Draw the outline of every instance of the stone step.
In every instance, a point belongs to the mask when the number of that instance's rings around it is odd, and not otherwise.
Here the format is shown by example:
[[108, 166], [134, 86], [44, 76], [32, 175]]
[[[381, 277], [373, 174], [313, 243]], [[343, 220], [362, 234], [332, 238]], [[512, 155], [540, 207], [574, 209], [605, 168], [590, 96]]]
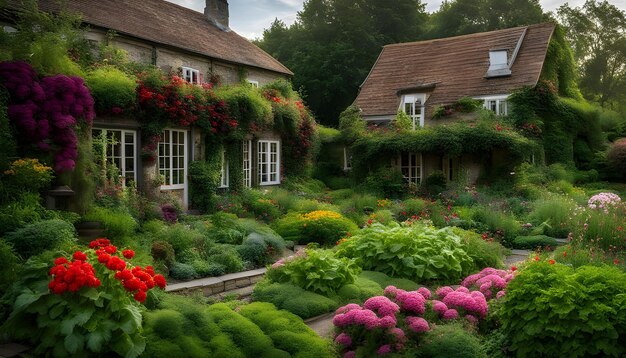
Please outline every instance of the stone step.
[[320, 336], [327, 338], [332, 338], [333, 330], [334, 330], [334, 326], [332, 322], [335, 313], [328, 313], [322, 315], [305, 320], [305, 324], [308, 326]]
[[200, 291], [205, 296], [210, 296], [246, 287], [251, 286], [262, 280], [266, 271], [265, 268], [255, 270], [229, 274], [217, 277], [211, 277], [173, 284], [166, 286], [165, 292], [172, 292], [191, 293]]

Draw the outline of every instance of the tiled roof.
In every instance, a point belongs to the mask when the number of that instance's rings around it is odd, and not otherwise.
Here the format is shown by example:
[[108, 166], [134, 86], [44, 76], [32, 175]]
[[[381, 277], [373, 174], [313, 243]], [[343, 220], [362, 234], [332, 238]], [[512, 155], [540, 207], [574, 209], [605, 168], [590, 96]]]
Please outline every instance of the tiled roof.
[[[413, 88], [425, 88], [422, 92], [429, 92], [430, 96], [426, 103], [427, 108], [439, 104], [448, 104], [466, 96], [473, 97], [508, 93], [525, 86], [533, 86], [538, 82], [546, 55], [549, 42], [554, 30], [555, 24], [541, 24], [447, 38], [416, 42], [388, 45], [384, 47], [376, 63], [362, 86], [355, 102], [362, 110], [364, 116], [374, 116], [395, 114], [399, 108], [400, 98], [398, 94]], [[489, 49], [508, 49], [510, 58], [524, 30], [526, 32], [518, 54], [511, 68], [511, 77], [485, 78], [489, 63]]]
[[[93, 26], [114, 30], [121, 35], [127, 35], [159, 44], [171, 46], [202, 55], [234, 63], [252, 66], [284, 74], [293, 75], [291, 71], [271, 56], [244, 38], [233, 31], [225, 32], [220, 30], [207, 19], [204, 14], [163, 0], [71, 0], [66, 2], [68, 10], [81, 14], [84, 22]], [[41, 10], [55, 12], [58, 8], [58, 0], [39, 0], [39, 6]]]

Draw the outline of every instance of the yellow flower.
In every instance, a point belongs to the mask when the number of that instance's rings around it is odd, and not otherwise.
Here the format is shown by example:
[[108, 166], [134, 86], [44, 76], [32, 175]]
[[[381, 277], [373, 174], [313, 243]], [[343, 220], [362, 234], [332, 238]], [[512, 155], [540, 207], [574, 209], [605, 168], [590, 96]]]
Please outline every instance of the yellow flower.
[[319, 211], [314, 211], [303, 215], [300, 217], [304, 220], [311, 221], [316, 221], [322, 219], [338, 219], [342, 218], [341, 214], [332, 211], [322, 210], [317, 210]]

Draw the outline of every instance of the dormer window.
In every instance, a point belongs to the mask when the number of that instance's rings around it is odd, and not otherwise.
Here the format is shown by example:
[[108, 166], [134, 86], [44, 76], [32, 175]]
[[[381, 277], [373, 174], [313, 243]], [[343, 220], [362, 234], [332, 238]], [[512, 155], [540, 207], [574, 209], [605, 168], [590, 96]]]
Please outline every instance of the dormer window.
[[412, 119], [413, 129], [414, 130], [418, 127], [424, 127], [424, 110], [425, 94], [407, 94], [402, 96], [401, 109]]
[[489, 58], [490, 64], [486, 76], [488, 78], [493, 77], [511, 76], [511, 71], [509, 67], [508, 56], [508, 51], [505, 49], [497, 49], [495, 50], [489, 50]]
[[192, 68], [186, 67], [182, 67], [182, 78], [186, 81], [192, 84], [199, 84], [200, 79], [199, 72], [198, 70]]
[[484, 108], [493, 111], [497, 115], [504, 116], [508, 115], [508, 105], [507, 101], [508, 95], [500, 95], [498, 96], [493, 96], [483, 97], [479, 99], [484, 100]]

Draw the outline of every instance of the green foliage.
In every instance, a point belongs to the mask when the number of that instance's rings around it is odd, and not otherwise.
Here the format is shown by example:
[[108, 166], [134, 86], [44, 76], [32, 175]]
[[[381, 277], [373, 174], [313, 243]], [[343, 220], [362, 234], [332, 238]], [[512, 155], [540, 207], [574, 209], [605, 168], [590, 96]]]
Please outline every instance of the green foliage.
[[338, 255], [345, 257], [354, 258], [363, 269], [382, 272], [390, 276], [410, 279], [419, 282], [426, 280], [443, 280], [453, 281], [462, 278], [473, 266], [472, 260], [462, 248], [461, 238], [453, 233], [450, 229], [442, 229], [438, 230], [420, 225], [411, 226], [405, 225], [397, 225], [383, 226], [379, 224], [373, 224], [340, 245], [338, 249]]
[[286, 310], [304, 319], [318, 316], [333, 311], [338, 305], [335, 301], [322, 295], [305, 290], [297, 286], [287, 283], [273, 283], [268, 280], [264, 280], [257, 284], [254, 289], [252, 296], [254, 301], [268, 302], [273, 304], [280, 309]]
[[298, 256], [285, 260], [278, 265], [274, 265], [268, 270], [266, 274], [270, 281], [281, 283], [289, 283], [310, 291], [328, 295], [333, 293], [346, 284], [353, 283], [360, 271], [354, 260], [344, 257], [338, 258], [331, 250], [320, 250], [308, 249], [305, 256]]
[[242, 245], [237, 247], [237, 251], [243, 260], [252, 263], [256, 267], [261, 267], [273, 262], [274, 258], [282, 253], [285, 248], [285, 243], [283, 239], [277, 236], [256, 233], [252, 233], [243, 241]]
[[64, 244], [70, 243], [76, 241], [76, 234], [73, 225], [65, 221], [57, 219], [41, 221], [31, 224], [5, 235], [6, 241], [12, 244], [16, 252], [24, 258], [38, 254], [46, 250], [51, 250], [59, 248]]
[[578, 100], [583, 100], [576, 80], [578, 75], [576, 66], [570, 45], [566, 38], [566, 31], [562, 26], [557, 25], [551, 39], [542, 71], [541, 78], [552, 82], [556, 87], [560, 95]]
[[85, 79], [88, 86], [95, 101], [96, 110], [100, 113], [111, 113], [111, 110], [116, 107], [125, 110], [133, 110], [135, 105], [137, 83], [135, 78], [128, 75], [113, 66], [103, 66], [88, 73]]
[[15, 254], [12, 246], [6, 241], [0, 238], [0, 293], [4, 292], [6, 288], [14, 282], [17, 277], [19, 270], [19, 259]]
[[362, 271], [359, 277], [359, 279], [376, 282], [383, 289], [390, 285], [408, 291], [412, 291], [416, 290], [420, 286], [415, 282], [407, 279], [401, 278], [396, 278], [388, 276], [382, 272], [372, 271]]
[[516, 238], [513, 242], [513, 247], [517, 249], [523, 249], [534, 250], [538, 248], [555, 248], [558, 243], [554, 238], [544, 235], [535, 235], [533, 236], [520, 236]]
[[0, 234], [15, 230], [25, 225], [47, 218], [50, 215], [42, 205], [41, 207], [39, 195], [34, 193], [26, 193], [21, 195], [14, 201], [10, 202], [2, 207], [0, 207]]
[[174, 262], [170, 268], [170, 277], [178, 280], [187, 281], [191, 280], [198, 277], [198, 274], [194, 268], [191, 264], [182, 263], [178, 262]]
[[272, 123], [272, 107], [269, 101], [265, 100], [259, 90], [251, 86], [223, 86], [216, 91], [216, 95], [224, 100], [228, 104], [229, 112], [243, 127], [242, 129], [247, 130], [251, 124], [255, 123], [262, 128], [271, 127]]
[[175, 258], [175, 254], [174, 249], [170, 243], [166, 241], [161, 240], [157, 240], [152, 243], [151, 254], [154, 260], [159, 260], [169, 266], [174, 262]]
[[613, 173], [613, 176], [623, 181], [626, 180], [626, 138], [622, 138], [614, 142], [607, 153], [607, 164], [610, 169]]
[[204, 247], [205, 238], [201, 233], [182, 224], [175, 224], [170, 226], [169, 226], [164, 230], [159, 231], [155, 236], [155, 239], [164, 241], [170, 244], [173, 248], [176, 255], [177, 255], [193, 247]]
[[535, 202], [533, 211], [529, 215], [529, 219], [534, 226], [539, 226], [545, 223], [543, 232], [535, 234], [544, 234], [553, 237], [558, 237], [562, 238], [567, 237], [568, 233], [573, 229], [571, 226], [571, 218], [577, 206], [575, 202], [567, 197], [563, 196], [553, 196], [541, 199]]
[[437, 170], [430, 173], [421, 183], [419, 188], [420, 192], [427, 196], [431, 197], [435, 197], [441, 193], [446, 190], [447, 184], [447, 179], [442, 171]]
[[202, 211], [211, 211], [215, 205], [215, 192], [219, 186], [221, 165], [217, 159], [215, 154], [211, 160], [203, 161], [194, 161], [189, 164], [189, 175], [190, 179], [189, 183], [190, 191], [190, 196], [193, 206]]
[[405, 185], [403, 177], [401, 172], [395, 168], [381, 167], [376, 170], [369, 173], [365, 180], [365, 186], [368, 191], [383, 197], [396, 198], [400, 197], [404, 193]]
[[10, 161], [15, 155], [16, 145], [16, 141], [14, 137], [13, 128], [12, 130], [8, 116], [7, 108], [8, 96], [6, 90], [0, 88], [0, 148], [3, 148], [0, 152], [0, 169], [3, 173], [8, 166]]
[[127, 212], [110, 208], [94, 207], [83, 217], [83, 221], [98, 221], [103, 223], [105, 230], [104, 235], [113, 241], [120, 240], [131, 237], [135, 233], [139, 226], [136, 220]]
[[473, 334], [464, 329], [463, 325], [457, 324], [446, 324], [436, 326], [425, 335], [417, 351], [416, 357], [441, 358], [449, 357], [470, 358], [488, 358], [483, 350], [479, 339]]
[[305, 243], [314, 242], [329, 246], [334, 244], [345, 236], [356, 232], [358, 228], [352, 221], [335, 212], [323, 210], [319, 210], [304, 214], [291, 213], [276, 221], [272, 226], [275, 231], [286, 240], [294, 241], [300, 243]]
[[478, 271], [488, 267], [499, 268], [504, 266], [503, 259], [507, 250], [502, 245], [497, 242], [489, 242], [482, 239], [481, 235], [474, 232], [458, 228], [454, 228], [451, 230], [462, 239], [463, 248], [472, 259], [474, 266], [473, 271]]
[[256, 324], [272, 339], [274, 346], [287, 352], [295, 357], [333, 357], [331, 348], [327, 341], [320, 337], [313, 331], [299, 318], [292, 314], [282, 311], [278, 311], [271, 303], [251, 303], [241, 308], [240, 314]]
[[509, 284], [507, 288], [506, 298], [500, 312], [503, 331], [511, 340], [510, 350], [518, 356], [564, 356], [573, 357], [596, 356], [620, 356], [625, 354], [626, 348], [622, 343], [626, 334], [626, 327], [622, 319], [626, 310], [626, 273], [616, 268], [584, 266], [575, 270], [560, 264], [550, 265], [546, 261], [532, 264], [519, 273]]
[[396, 130], [403, 131], [407, 131], [412, 129], [413, 127], [413, 122], [410, 116], [409, 116], [403, 111], [399, 110], [396, 115], [393, 125], [394, 126]]
[[228, 245], [216, 245], [207, 252], [207, 261], [210, 263], [221, 264], [224, 268], [226, 273], [238, 272], [243, 271], [244, 266], [240, 256], [234, 246]]
[[481, 224], [494, 235], [501, 238], [504, 245], [510, 245], [514, 238], [517, 237], [521, 229], [519, 222], [512, 217], [500, 211], [494, 210], [494, 208], [479, 206], [474, 209], [472, 213], [472, 220], [473, 220]]

